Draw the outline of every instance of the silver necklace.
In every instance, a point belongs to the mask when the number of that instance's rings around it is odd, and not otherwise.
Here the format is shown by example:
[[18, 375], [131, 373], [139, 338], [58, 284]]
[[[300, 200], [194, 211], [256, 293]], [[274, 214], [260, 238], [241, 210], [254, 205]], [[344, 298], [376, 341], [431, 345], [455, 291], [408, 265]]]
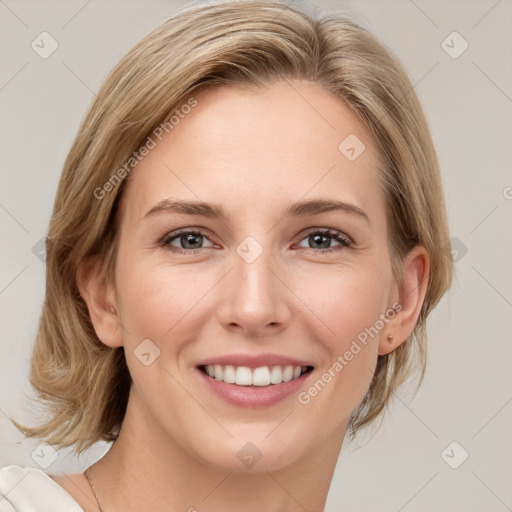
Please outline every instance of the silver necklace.
[[97, 502], [100, 512], [104, 512], [104, 511], [101, 505], [95, 489], [90, 478], [88, 474], [90, 469], [91, 469], [94, 464], [93, 464], [84, 471], [84, 475], [89, 484]]

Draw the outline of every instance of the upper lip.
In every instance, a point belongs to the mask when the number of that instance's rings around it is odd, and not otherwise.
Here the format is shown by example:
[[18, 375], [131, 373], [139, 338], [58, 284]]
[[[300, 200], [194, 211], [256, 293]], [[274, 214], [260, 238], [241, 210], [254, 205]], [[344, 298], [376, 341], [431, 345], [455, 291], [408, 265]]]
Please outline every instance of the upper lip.
[[227, 354], [214, 357], [208, 358], [200, 362], [197, 366], [218, 365], [222, 365], [243, 366], [251, 368], [279, 365], [288, 366], [312, 366], [310, 362], [291, 357], [284, 355], [267, 353], [261, 354], [244, 354], [238, 353], [236, 354]]

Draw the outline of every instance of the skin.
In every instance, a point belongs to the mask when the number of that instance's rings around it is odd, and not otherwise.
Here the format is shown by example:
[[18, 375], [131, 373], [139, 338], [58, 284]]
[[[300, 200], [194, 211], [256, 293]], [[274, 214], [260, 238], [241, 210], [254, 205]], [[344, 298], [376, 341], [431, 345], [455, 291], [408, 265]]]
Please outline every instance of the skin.
[[[380, 155], [367, 129], [347, 105], [331, 93], [309, 82], [277, 82], [254, 93], [224, 86], [209, 88], [196, 97], [198, 104], [132, 171], [121, 204], [120, 235], [114, 282], [101, 281], [97, 258], [85, 259], [76, 276], [99, 340], [111, 347], [123, 346], [133, 383], [121, 435], [107, 454], [93, 467], [90, 474], [104, 510], [163, 510], [206, 510], [213, 512], [232, 510], [242, 502], [246, 511], [322, 511], [351, 412], [366, 394], [379, 354], [389, 353], [404, 341], [415, 326], [425, 294], [429, 260], [424, 247], [415, 247], [406, 258], [403, 284], [398, 286], [392, 278], [384, 194], [376, 178]], [[361, 331], [370, 326], [397, 301], [403, 309], [306, 405], [299, 403], [296, 393], [271, 406], [255, 409], [232, 406], [209, 392], [195, 367], [202, 359], [229, 353], [278, 353], [307, 360], [315, 368], [301, 390], [307, 390], [343, 354]], [[145, 214], [160, 200], [168, 198], [220, 203], [230, 218], [225, 220], [165, 211], [144, 219]], [[334, 199], [360, 207], [369, 219], [344, 211], [324, 212], [310, 216], [282, 217], [284, 205], [313, 198]], [[99, 509], [82, 474], [54, 477], [86, 511]], [[172, 242], [173, 252], [159, 243], [163, 236], [180, 228], [203, 228], [206, 237], [195, 255], [179, 237]], [[337, 230], [352, 239], [347, 248], [329, 236], [331, 252], [308, 237], [316, 228]], [[337, 148], [349, 134], [355, 134], [367, 147], [355, 161], [349, 161]], [[250, 264], [238, 255], [235, 248], [249, 235], [263, 247], [263, 253]], [[149, 339], [160, 349], [160, 356], [146, 367], [133, 353], [143, 339]], [[242, 465], [236, 454], [248, 442], [254, 443], [262, 457], [251, 469]]]

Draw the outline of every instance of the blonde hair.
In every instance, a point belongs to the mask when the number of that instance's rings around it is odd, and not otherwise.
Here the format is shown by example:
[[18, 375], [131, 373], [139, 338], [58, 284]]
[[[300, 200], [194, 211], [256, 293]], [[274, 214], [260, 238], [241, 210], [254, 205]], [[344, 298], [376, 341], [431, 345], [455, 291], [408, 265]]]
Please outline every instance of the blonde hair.
[[428, 286], [418, 321], [410, 337], [390, 354], [380, 356], [367, 394], [351, 416], [350, 429], [352, 433], [378, 416], [394, 391], [418, 365], [422, 379], [426, 360], [426, 317], [452, 283], [453, 262], [445, 255], [449, 237], [439, 166], [424, 114], [411, 84], [399, 61], [369, 32], [341, 15], [331, 14], [320, 19], [276, 1], [245, 0], [193, 8], [173, 16], [139, 42], [124, 56], [105, 80], [82, 123], [64, 165], [46, 240], [46, 295], [31, 361], [30, 382], [52, 417], [37, 427], [16, 426], [27, 436], [41, 438], [59, 447], [74, 446], [78, 454], [98, 441], [116, 440], [125, 414], [131, 380], [122, 347], [111, 349], [98, 340], [76, 282], [78, 263], [91, 254], [99, 255], [103, 263], [102, 271], [106, 280], [113, 277], [116, 253], [118, 205], [125, 181], [104, 187], [146, 141], [150, 134], [169, 119], [194, 93], [214, 84], [263, 88], [278, 79], [307, 80], [329, 90], [346, 102], [368, 127], [378, 145], [382, 159], [379, 175], [386, 194], [391, 257], [394, 277], [400, 282], [403, 258], [417, 243], [425, 246], [430, 258]]

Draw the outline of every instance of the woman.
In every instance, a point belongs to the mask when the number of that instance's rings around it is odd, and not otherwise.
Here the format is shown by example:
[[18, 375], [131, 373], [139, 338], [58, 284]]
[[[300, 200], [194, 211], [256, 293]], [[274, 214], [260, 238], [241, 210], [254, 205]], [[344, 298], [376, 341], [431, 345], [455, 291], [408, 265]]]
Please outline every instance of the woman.
[[1, 507], [7, 510], [47, 510], [79, 511], [224, 510], [322, 511], [343, 439], [377, 418], [396, 389], [420, 362], [420, 379], [425, 365], [426, 317], [451, 285], [452, 261], [444, 254], [449, 238], [438, 162], [424, 115], [407, 76], [395, 58], [368, 32], [347, 19], [335, 15], [319, 20], [278, 2], [256, 0], [210, 5], [188, 10], [170, 19], [137, 44], [111, 72], [86, 116], [64, 165], [47, 238], [47, 292], [31, 365], [31, 382], [52, 413], [49, 422], [32, 428], [15, 423], [25, 435], [81, 452], [100, 440], [115, 441], [107, 454], [83, 473], [53, 476], [35, 469], [9, 466], [0, 470]]

